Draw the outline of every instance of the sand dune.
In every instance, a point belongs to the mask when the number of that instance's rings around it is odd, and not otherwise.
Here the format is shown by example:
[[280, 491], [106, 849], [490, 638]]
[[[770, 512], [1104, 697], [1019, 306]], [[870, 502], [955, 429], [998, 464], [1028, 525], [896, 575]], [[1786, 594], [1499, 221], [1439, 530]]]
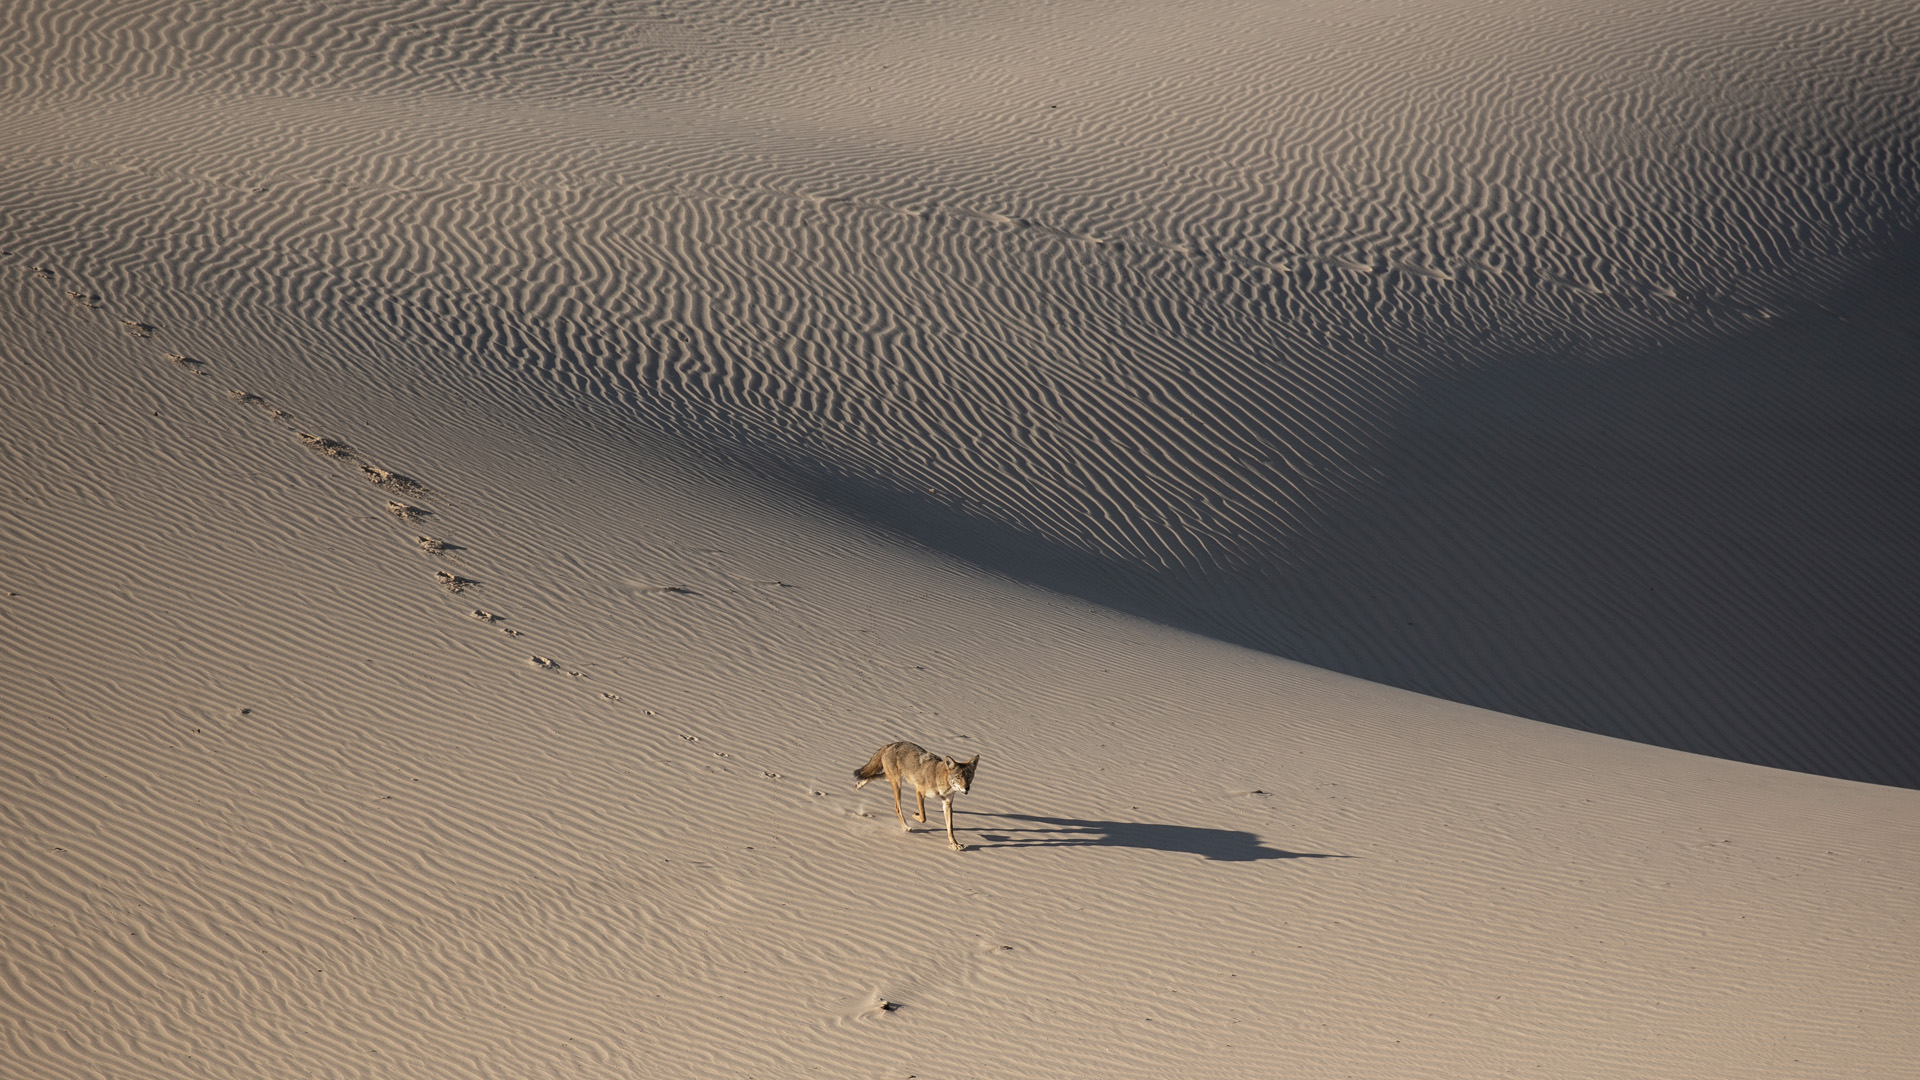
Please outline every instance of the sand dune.
[[[0, 306], [8, 341], [0, 399], [0, 697], [4, 710], [0, 1042], [27, 1076], [1249, 1076], [1902, 1076], [1915, 1056], [1916, 679], [1914, 351], [1920, 19], [1897, 3], [1726, 7], [966, 5], [153, 4], [109, 11], [35, 0], [0, 17]], [[884, 791], [851, 791], [850, 770], [896, 737], [984, 760], [953, 854], [933, 831], [902, 837]]]
[[1086, 8], [970, 12], [951, 25], [875, 8], [824, 20], [765, 7], [633, 17], [532, 4], [480, 8], [152, 10], [135, 18], [27, 8], [13, 15], [9, 241], [92, 291], [170, 308], [201, 292], [325, 329], [354, 354], [395, 352], [514, 379], [533, 372], [631, 408], [635, 423], [719, 443], [885, 524], [1017, 577], [1269, 652], [1520, 715], [1778, 767], [1920, 786], [1920, 746], [1906, 720], [1920, 587], [1902, 541], [1918, 523], [1884, 495], [1914, 483], [1912, 339], [1916, 26], [1900, 4], [1623, 13], [1442, 6], [1344, 22], [1249, 5], [1194, 19], [1142, 8], [1085, 33]]

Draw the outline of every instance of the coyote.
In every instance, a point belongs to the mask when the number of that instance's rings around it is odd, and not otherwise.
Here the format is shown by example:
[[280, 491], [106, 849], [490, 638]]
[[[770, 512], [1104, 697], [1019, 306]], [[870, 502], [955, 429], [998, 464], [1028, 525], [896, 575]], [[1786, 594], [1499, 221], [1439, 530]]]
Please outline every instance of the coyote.
[[968, 791], [979, 762], [979, 754], [966, 761], [937, 756], [910, 742], [893, 742], [882, 747], [864, 767], [855, 770], [856, 788], [864, 787], [868, 782], [884, 775], [892, 787], [896, 813], [904, 830], [913, 831], [904, 818], [900, 800], [902, 780], [911, 782], [915, 789], [917, 821], [926, 822], [925, 797], [929, 792], [940, 799], [945, 809], [947, 834], [953, 850], [964, 850], [953, 832], [952, 799]]

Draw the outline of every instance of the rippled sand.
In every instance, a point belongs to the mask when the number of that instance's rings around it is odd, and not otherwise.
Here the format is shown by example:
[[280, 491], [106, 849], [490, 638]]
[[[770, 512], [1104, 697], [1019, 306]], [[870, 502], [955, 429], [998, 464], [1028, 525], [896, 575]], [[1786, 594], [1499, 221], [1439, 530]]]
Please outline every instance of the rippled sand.
[[[0, 363], [1, 808], [0, 1045], [33, 1076], [1903, 1076], [1913, 1058], [1920, 772], [1917, 530], [1920, 18], [1902, 4], [1608, 5], [763, 5], [12, 4], [0, 18]], [[850, 771], [893, 738], [984, 760], [952, 853], [932, 828], [903, 837], [884, 789], [852, 792]]]

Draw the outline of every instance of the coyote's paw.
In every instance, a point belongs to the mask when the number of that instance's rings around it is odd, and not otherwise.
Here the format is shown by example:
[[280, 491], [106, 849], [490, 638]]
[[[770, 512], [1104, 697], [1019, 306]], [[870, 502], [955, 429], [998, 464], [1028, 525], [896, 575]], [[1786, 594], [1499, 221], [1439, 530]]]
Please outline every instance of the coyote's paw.
[[966, 846], [957, 841], [952, 841], [950, 844], [951, 849], [955, 851], [962, 851], [966, 850]]

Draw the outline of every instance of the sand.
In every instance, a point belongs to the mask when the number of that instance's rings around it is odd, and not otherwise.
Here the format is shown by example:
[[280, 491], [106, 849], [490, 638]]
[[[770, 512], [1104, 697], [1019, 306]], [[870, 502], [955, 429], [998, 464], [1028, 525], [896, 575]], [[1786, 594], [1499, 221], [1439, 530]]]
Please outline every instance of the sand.
[[[1915, 531], [1920, 23], [1907, 6], [1143, 5], [187, 5], [118, 10], [26, 2], [0, 15], [1, 197], [0, 680], [0, 1051], [21, 1076], [1898, 1077], [1920, 1053], [1920, 740], [1911, 723], [1920, 617]], [[851, 771], [893, 738], [983, 760], [949, 851], [938, 818], [903, 835], [883, 784], [854, 791]]]

